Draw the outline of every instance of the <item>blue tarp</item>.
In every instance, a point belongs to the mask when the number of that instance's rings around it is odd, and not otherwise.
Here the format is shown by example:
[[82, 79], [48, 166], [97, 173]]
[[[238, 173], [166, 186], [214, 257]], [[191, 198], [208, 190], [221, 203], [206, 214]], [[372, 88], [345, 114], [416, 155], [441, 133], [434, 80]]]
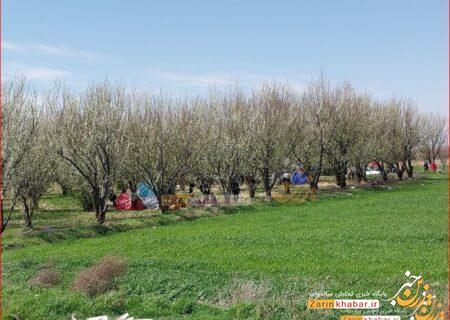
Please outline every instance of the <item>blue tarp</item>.
[[148, 185], [142, 182], [138, 185], [138, 187], [137, 192], [143, 203], [143, 204], [146, 208], [153, 209], [157, 209], [158, 207], [158, 200], [153, 191]]
[[308, 182], [307, 176], [303, 173], [299, 171], [297, 171], [292, 175], [291, 179], [291, 183], [294, 184], [298, 185], [305, 184]]
[[151, 196], [155, 196], [155, 195], [151, 188], [146, 184], [142, 182], [138, 184], [138, 189], [137, 191], [140, 198], [145, 198]]

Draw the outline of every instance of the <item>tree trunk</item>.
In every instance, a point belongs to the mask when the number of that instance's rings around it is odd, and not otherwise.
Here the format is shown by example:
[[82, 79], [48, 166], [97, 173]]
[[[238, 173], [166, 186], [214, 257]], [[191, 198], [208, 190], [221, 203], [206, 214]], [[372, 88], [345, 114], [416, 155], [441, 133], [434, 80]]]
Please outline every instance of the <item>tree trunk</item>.
[[209, 195], [211, 192], [211, 188], [210, 184], [206, 179], [202, 179], [200, 183], [200, 184], [199, 188], [203, 195]]
[[266, 189], [266, 200], [267, 202], [271, 202], [272, 200], [272, 191], [270, 187], [267, 191]]
[[33, 208], [33, 204], [29, 205], [27, 201], [27, 198], [22, 196], [22, 203], [23, 207], [22, 210], [24, 223], [26, 228], [32, 228], [32, 220]]
[[168, 208], [165, 207], [163, 203], [162, 195], [157, 195], [159, 209], [160, 209], [162, 213], [164, 213], [168, 211]]
[[231, 194], [229, 193], [224, 193], [224, 201], [225, 205], [230, 205], [231, 203]]
[[310, 187], [308, 198], [311, 200], [316, 200], [317, 198], [317, 193], [319, 188], [318, 186], [320, 175], [314, 175], [316, 176], [308, 175], [308, 179]]
[[186, 189], [186, 182], [184, 178], [181, 178], [179, 182], [180, 190], [184, 192]]
[[335, 174], [336, 178], [336, 182], [338, 186], [342, 188], [346, 188], [347, 184], [346, 183], [346, 177], [344, 173], [340, 172]]
[[38, 209], [39, 209], [39, 199], [35, 197], [32, 197], [32, 202], [33, 210]]
[[376, 163], [381, 174], [384, 181], [386, 182], [388, 179], [388, 175], [385, 169], [384, 170], [384, 165], [380, 162], [379, 161], [375, 161], [375, 163]]
[[346, 174], [347, 166], [342, 164], [340, 165], [339, 165], [335, 168], [335, 172], [336, 182], [338, 186], [342, 188], [346, 188], [347, 184], [346, 183]]
[[367, 178], [366, 173], [365, 166], [357, 165], [356, 168], [356, 174], [358, 181], [358, 183], [361, 183], [362, 181], [367, 182]]
[[94, 208], [95, 208], [96, 217], [97, 221], [99, 224], [103, 224], [105, 222], [105, 218], [107, 209], [106, 204], [106, 196], [108, 195], [101, 196], [100, 194], [100, 190], [96, 187], [92, 192]]
[[256, 193], [256, 187], [252, 187], [254, 186], [250, 187], [249, 188], [249, 193], [251, 198], [254, 198]]
[[137, 182], [133, 181], [135, 180], [130, 180], [129, 182], [128, 180], [128, 185], [131, 191], [134, 192], [137, 190]]
[[103, 224], [105, 222], [107, 207], [106, 209], [105, 201], [102, 201], [102, 200], [98, 202], [95, 207], [96, 209], [96, 217], [97, 221], [99, 224]]
[[272, 199], [272, 187], [270, 181], [269, 169], [264, 169], [263, 172], [263, 180], [264, 188], [266, 195], [266, 199], [269, 203]]
[[314, 176], [310, 175], [309, 174], [308, 179], [310, 185], [310, 189], [314, 189], [318, 190], [319, 189], [318, 185], [319, 179], [320, 176]]
[[399, 180], [402, 180], [403, 179], [403, 175], [404, 171], [402, 170], [398, 170], [397, 168], [397, 175]]
[[29, 214], [24, 214], [24, 217], [25, 227], [31, 229], [32, 227], [32, 220], [29, 216]]
[[388, 175], [386, 171], [383, 166], [382, 166], [380, 170], [380, 171], [382, 175], [383, 180], [386, 181], [388, 180]]
[[413, 167], [410, 159], [409, 158], [406, 162], [406, 170], [409, 178], [413, 178]]
[[254, 198], [256, 193], [257, 184], [255, 180], [256, 179], [250, 178], [246, 180], [249, 188], [249, 194], [251, 198]]

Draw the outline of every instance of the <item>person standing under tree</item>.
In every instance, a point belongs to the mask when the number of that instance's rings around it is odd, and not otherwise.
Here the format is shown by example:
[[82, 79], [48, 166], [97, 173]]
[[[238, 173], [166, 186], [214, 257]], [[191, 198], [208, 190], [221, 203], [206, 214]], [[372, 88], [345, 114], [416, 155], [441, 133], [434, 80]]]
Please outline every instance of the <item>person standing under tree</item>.
[[239, 183], [237, 179], [233, 179], [233, 181], [231, 183], [231, 192], [232, 192], [235, 203], [239, 200], [240, 188]]
[[428, 171], [428, 164], [429, 166], [428, 160], [425, 160], [423, 165], [424, 171]]
[[285, 194], [290, 194], [290, 174], [286, 172], [285, 172], [282, 177], [282, 182], [284, 189]]

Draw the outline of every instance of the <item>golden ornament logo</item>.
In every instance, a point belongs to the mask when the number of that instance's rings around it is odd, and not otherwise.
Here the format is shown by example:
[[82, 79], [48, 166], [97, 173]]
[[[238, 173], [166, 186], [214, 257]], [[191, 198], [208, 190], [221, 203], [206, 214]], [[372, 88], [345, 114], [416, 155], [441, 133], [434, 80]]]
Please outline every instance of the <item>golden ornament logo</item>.
[[421, 275], [417, 276], [412, 275], [408, 270], [405, 275], [409, 280], [403, 284], [394, 296], [384, 301], [389, 301], [393, 307], [397, 305], [405, 309], [411, 309], [413, 310], [408, 316], [410, 320], [444, 320], [445, 316], [445, 311], [442, 303], [436, 299], [433, 288], [431, 286]]

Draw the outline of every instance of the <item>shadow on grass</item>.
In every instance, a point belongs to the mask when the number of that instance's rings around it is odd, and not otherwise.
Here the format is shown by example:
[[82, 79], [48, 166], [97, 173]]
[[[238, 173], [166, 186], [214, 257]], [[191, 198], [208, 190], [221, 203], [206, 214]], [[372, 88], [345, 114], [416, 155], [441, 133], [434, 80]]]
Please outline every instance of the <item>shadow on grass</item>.
[[[234, 214], [240, 212], [250, 212], [256, 210], [255, 206], [242, 205], [237, 206], [214, 208], [207, 208], [192, 210], [185, 210], [162, 214], [157, 214], [143, 217], [133, 216], [125, 216], [111, 219], [103, 225], [98, 224], [94, 222], [89, 225], [79, 225], [75, 226], [71, 225], [61, 226], [40, 226], [30, 230], [24, 231], [21, 235], [25, 238], [34, 238], [46, 243], [54, 243], [67, 240], [73, 240], [85, 238], [93, 238], [101, 236], [105, 236], [137, 229], [168, 225], [178, 222], [184, 221], [188, 221], [225, 214]], [[27, 244], [18, 242], [20, 243], [11, 243], [4, 247], [6, 249], [22, 248]]]
[[254, 205], [237, 205], [233, 206], [221, 206], [218, 211], [223, 214], [234, 214], [240, 212], [251, 212], [256, 210], [258, 208]]
[[41, 230], [34, 230], [30, 232], [25, 236], [30, 237], [35, 237], [47, 243], [53, 243], [65, 240], [73, 240], [85, 238], [92, 238], [100, 236], [110, 235], [116, 233], [125, 232], [136, 228], [132, 225], [124, 224], [118, 224], [110, 226], [97, 224], [87, 226], [66, 228], [62, 227], [56, 228], [49, 227], [45, 227]]
[[[14, 249], [36, 244], [40, 242], [51, 243], [67, 240], [73, 240], [85, 238], [92, 238], [139, 229], [168, 225], [179, 222], [188, 221], [221, 215], [230, 215], [240, 213], [248, 213], [265, 208], [288, 206], [298, 206], [309, 204], [315, 201], [292, 201], [288, 202], [280, 201], [273, 201], [269, 203], [263, 200], [255, 199], [251, 205], [241, 205], [185, 209], [174, 212], [160, 213], [119, 212], [113, 211], [108, 214], [107, 221], [104, 225], [97, 224], [93, 213], [81, 213], [75, 209], [68, 209], [61, 211], [50, 209], [42, 210], [40, 218], [36, 220], [38, 226], [32, 230], [25, 231], [20, 235], [15, 231], [4, 245], [4, 249]], [[386, 183], [371, 183], [364, 186], [349, 187], [348, 189], [324, 188], [319, 190], [319, 199], [323, 200], [348, 197], [349, 196], [357, 196], [361, 193], [397, 190], [404, 186], [412, 185], [419, 188], [425, 185], [432, 184], [435, 179], [447, 179], [447, 175], [433, 174], [431, 180], [428, 174], [421, 174], [410, 180], [398, 181], [390, 181]], [[62, 221], [56, 226], [57, 218], [68, 218]], [[19, 226], [13, 228], [18, 231]]]

